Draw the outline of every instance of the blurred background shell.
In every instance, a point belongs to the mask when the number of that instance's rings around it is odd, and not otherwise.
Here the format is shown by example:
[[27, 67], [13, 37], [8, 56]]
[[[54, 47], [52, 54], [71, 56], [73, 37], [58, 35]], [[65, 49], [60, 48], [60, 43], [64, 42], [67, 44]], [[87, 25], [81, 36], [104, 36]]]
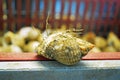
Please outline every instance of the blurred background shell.
[[23, 36], [24, 39], [31, 40], [36, 40], [40, 34], [41, 33], [39, 29], [32, 27], [29, 26], [28, 28], [27, 26], [22, 28], [21, 28], [18, 33], [19, 35]]
[[18, 34], [16, 34], [10, 31], [9, 31], [5, 34], [4, 35], [2, 39], [2, 45], [4, 46], [13, 45], [11, 44], [18, 46], [22, 48], [25, 44], [25, 41], [23, 37]]
[[120, 51], [120, 41], [116, 34], [112, 32], [111, 32], [108, 34], [107, 43], [109, 46], [113, 46], [117, 51]]
[[107, 42], [105, 38], [98, 36], [96, 37], [95, 38], [95, 43], [96, 47], [100, 48], [101, 49], [105, 48], [107, 46]]
[[37, 41], [30, 41], [29, 43], [24, 46], [23, 50], [26, 52], [35, 52], [35, 48], [41, 43]]
[[9, 45], [7, 46], [1, 47], [1, 50], [0, 51], [3, 52], [9, 52], [22, 53], [23, 52], [21, 48], [19, 46], [15, 45]]

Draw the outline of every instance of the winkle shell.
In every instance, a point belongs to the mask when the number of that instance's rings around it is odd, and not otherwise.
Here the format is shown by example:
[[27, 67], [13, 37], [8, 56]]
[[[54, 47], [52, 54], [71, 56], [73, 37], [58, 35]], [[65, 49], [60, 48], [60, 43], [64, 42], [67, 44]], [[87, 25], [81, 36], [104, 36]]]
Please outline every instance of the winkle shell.
[[39, 54], [47, 58], [56, 60], [57, 61], [63, 64], [68, 65], [73, 65], [77, 63], [81, 60], [81, 57], [87, 54], [94, 46], [90, 43], [82, 40], [78, 38], [74, 37], [68, 33], [64, 32], [59, 32], [54, 34], [53, 34], [49, 36], [48, 37], [45, 41], [36, 48], [38, 54]]

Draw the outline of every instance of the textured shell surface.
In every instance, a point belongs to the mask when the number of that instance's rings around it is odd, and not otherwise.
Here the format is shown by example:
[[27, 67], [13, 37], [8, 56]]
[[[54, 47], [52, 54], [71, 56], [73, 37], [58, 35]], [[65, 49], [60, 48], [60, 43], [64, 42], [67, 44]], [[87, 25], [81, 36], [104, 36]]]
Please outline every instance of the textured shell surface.
[[43, 43], [37, 47], [37, 50], [38, 54], [39, 54], [45, 57], [50, 59], [54, 59], [59, 62], [66, 65], [73, 65], [79, 62], [82, 56], [82, 55], [86, 55], [91, 48], [92, 50], [93, 45], [92, 44], [82, 40], [78, 38], [74, 37], [68, 33], [64, 32], [60, 32], [53, 34], [47, 37], [49, 38], [45, 39]]
[[79, 45], [82, 55], [83, 56], [87, 55], [90, 50], [94, 47], [94, 45], [84, 40], [77, 38], [76, 37], [76, 41]]
[[70, 35], [68, 34], [57, 33], [59, 34], [49, 36], [48, 40], [49, 40], [46, 45], [46, 47], [45, 51], [47, 55], [53, 59], [54, 59], [61, 63], [68, 65], [72, 65], [79, 62], [81, 58], [81, 54], [82, 56], [80, 49], [79, 51], [80, 47], [79, 49], [79, 44], [75, 42], [77, 41]]

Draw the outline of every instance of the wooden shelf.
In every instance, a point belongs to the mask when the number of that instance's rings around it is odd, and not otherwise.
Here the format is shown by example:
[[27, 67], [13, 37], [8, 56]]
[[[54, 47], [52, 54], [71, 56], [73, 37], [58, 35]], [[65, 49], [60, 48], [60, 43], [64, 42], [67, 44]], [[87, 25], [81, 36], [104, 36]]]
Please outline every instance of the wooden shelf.
[[[38, 60], [45, 61], [49, 61], [49, 59], [45, 58], [42, 56], [38, 56], [37, 53], [0, 53], [0, 61], [40, 61]], [[90, 53], [83, 57], [82, 60], [120, 60], [120, 52], [112, 52], [114, 53], [110, 52], [103, 52], [101, 53]]]

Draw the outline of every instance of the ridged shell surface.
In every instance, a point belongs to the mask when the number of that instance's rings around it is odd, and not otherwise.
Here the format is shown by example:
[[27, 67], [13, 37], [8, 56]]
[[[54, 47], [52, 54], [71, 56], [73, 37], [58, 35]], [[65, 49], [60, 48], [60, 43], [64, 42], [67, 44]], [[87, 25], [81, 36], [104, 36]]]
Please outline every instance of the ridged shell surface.
[[47, 58], [52, 59], [54, 59], [59, 62], [66, 65], [73, 65], [79, 62], [82, 56], [87, 54], [89, 50], [91, 50], [93, 46], [92, 44], [82, 40], [78, 38], [74, 37], [71, 35], [67, 33], [62, 32], [58, 32], [58, 33], [53, 34], [48, 37], [44, 42], [44, 43], [41, 44], [43, 45], [38, 46], [37, 50], [38, 54], [42, 55]]

